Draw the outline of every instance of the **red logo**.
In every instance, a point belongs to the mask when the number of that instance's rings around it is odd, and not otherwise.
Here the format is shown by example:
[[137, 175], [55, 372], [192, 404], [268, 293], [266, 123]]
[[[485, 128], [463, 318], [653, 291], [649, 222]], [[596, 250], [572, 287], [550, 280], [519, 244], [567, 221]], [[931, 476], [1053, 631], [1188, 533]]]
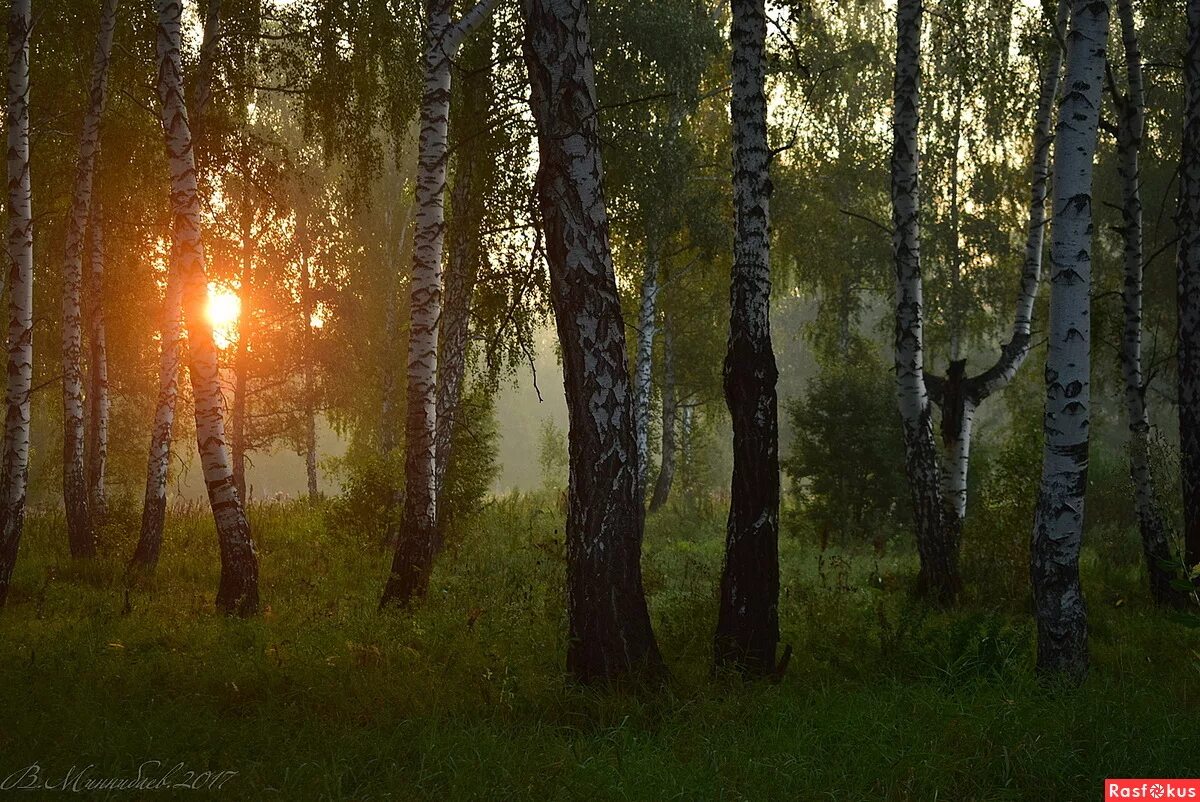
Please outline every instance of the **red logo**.
[[1200, 779], [1108, 779], [1104, 781], [1105, 802], [1117, 802], [1121, 800], [1200, 800]]

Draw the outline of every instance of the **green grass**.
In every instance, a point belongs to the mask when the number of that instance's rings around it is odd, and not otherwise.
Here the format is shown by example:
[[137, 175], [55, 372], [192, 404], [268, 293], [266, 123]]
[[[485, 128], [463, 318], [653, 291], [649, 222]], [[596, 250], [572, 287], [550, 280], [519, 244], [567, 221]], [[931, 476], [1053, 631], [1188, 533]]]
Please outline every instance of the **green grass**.
[[216, 796], [239, 799], [514, 799], [1098, 800], [1104, 777], [1200, 775], [1200, 648], [1193, 630], [1167, 620], [1144, 602], [1137, 565], [1115, 565], [1093, 552], [1083, 563], [1092, 623], [1093, 671], [1080, 689], [1042, 687], [1032, 676], [1033, 633], [1024, 599], [989, 598], [983, 580], [961, 610], [933, 613], [910, 601], [905, 587], [915, 568], [910, 554], [828, 553], [794, 539], [783, 540], [782, 639], [796, 651], [779, 685], [749, 685], [707, 673], [723, 532], [718, 515], [673, 509], [651, 519], [645, 550], [646, 582], [657, 631], [674, 676], [664, 692], [641, 696], [576, 688], [564, 678], [565, 629], [561, 522], [553, 505], [529, 497], [498, 500], [462, 529], [460, 541], [440, 562], [429, 601], [413, 614], [378, 614], [376, 603], [388, 557], [377, 545], [327, 527], [321, 510], [303, 505], [255, 508], [252, 523], [260, 545], [264, 614], [250, 622], [224, 619], [211, 610], [218, 569], [211, 523], [202, 510], [172, 516], [159, 572], [152, 585], [124, 594], [121, 570], [136, 530], [136, 512], [124, 511], [105, 532], [107, 558], [79, 568], [67, 558], [61, 516], [31, 515], [9, 608], [0, 617], [0, 778], [37, 761], [46, 780], [93, 763], [92, 777], [132, 777], [147, 758], [196, 770], [237, 771]]

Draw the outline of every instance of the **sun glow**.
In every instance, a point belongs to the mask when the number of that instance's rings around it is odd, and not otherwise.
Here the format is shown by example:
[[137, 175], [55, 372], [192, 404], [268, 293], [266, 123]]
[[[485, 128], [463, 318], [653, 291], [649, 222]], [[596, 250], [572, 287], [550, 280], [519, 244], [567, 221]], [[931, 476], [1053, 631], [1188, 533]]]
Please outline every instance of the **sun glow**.
[[241, 304], [240, 297], [231, 289], [210, 283], [208, 289], [208, 300], [206, 314], [209, 322], [213, 328], [214, 338], [218, 347], [223, 349], [228, 347], [236, 338], [237, 326], [241, 311]]

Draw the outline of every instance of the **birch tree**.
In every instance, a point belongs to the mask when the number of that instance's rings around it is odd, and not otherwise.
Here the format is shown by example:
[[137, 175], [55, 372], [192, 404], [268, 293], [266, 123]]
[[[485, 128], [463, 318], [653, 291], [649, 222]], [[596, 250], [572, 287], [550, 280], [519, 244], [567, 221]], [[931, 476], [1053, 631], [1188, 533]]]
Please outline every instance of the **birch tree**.
[[296, 234], [299, 246], [299, 260], [301, 345], [303, 362], [302, 373], [302, 409], [304, 433], [304, 454], [307, 491], [310, 501], [316, 501], [319, 497], [317, 461], [315, 354], [313, 330], [314, 304], [313, 296], [314, 292], [312, 275], [309, 262], [311, 250], [308, 226], [309, 212], [306, 199], [301, 199], [297, 211], [297, 227]]
[[462, 423], [459, 414], [468, 359], [472, 302], [480, 272], [487, 257], [482, 240], [487, 198], [494, 189], [498, 139], [489, 129], [495, 124], [490, 114], [494, 93], [491, 61], [494, 38], [490, 24], [480, 30], [463, 49], [459, 64], [464, 79], [455, 94], [455, 151], [454, 180], [451, 196], [450, 244], [445, 273], [445, 299], [440, 322], [438, 368], [436, 380], [435, 485], [438, 504], [438, 524], [441, 531], [448, 511], [440, 501], [454, 447], [456, 425]]
[[675, 435], [677, 412], [674, 335], [670, 320], [666, 317], [663, 328], [663, 371], [661, 425], [660, 467], [649, 506], [649, 511], [653, 512], [665, 505], [669, 497], [674, 478], [676, 463], [676, 439]]
[[110, 404], [108, 380], [107, 338], [104, 301], [104, 279], [105, 257], [104, 234], [105, 220], [98, 197], [94, 201], [90, 217], [91, 257], [89, 268], [87, 293], [90, 299], [88, 319], [89, 365], [87, 394], [88, 408], [86, 463], [89, 512], [94, 525], [103, 524], [108, 516], [106, 482]]
[[1200, 0], [1187, 0], [1187, 45], [1184, 57], [1184, 120], [1177, 215], [1180, 239], [1177, 257], [1178, 359], [1178, 407], [1181, 460], [1180, 469], [1184, 519], [1184, 560], [1190, 569], [1200, 564]]
[[[160, 323], [160, 355], [158, 389], [147, 463], [147, 474], [139, 539], [130, 566], [139, 571], [152, 571], [156, 566], [161, 550], [167, 501], [167, 487], [172, 436], [178, 392], [178, 385], [185, 335], [182, 319], [183, 283], [179, 274], [177, 249], [173, 242], [168, 259], [168, 267]], [[220, 0], [209, 0], [206, 10], [205, 26], [200, 50], [201, 56], [194, 92], [197, 99], [190, 120], [198, 130], [203, 130], [203, 122], [211, 97], [211, 83], [216, 44], [220, 30]]]
[[584, 683], [661, 675], [665, 668], [652, 631], [639, 564], [645, 514], [637, 478], [636, 442], [624, 327], [611, 256], [599, 140], [595, 75], [587, 0], [523, 0], [524, 50], [539, 148], [536, 188], [551, 278], [551, 297], [560, 342], [569, 419], [569, 484], [566, 535], [569, 641], [566, 666], [573, 676]]
[[63, 487], [69, 545], [72, 557], [94, 557], [96, 544], [88, 507], [88, 491], [85, 468], [85, 416], [82, 365], [82, 307], [81, 303], [83, 252], [92, 204], [93, 186], [100, 135], [100, 125], [106, 100], [108, 71], [116, 18], [117, 0], [103, 0], [93, 61], [88, 103], [83, 122], [75, 174], [71, 207], [67, 222], [63, 271], [62, 318], [62, 360], [64, 416]]
[[649, 462], [649, 438], [653, 351], [657, 325], [657, 303], [659, 291], [659, 262], [656, 243], [647, 243], [639, 297], [634, 379], [634, 408], [638, 461], [638, 481], [644, 492]]
[[3, 447], [3, 463], [0, 467], [0, 572], [0, 606], [6, 601], [23, 530], [28, 473], [30, 434], [30, 402], [33, 362], [33, 229], [30, 172], [29, 84], [29, 59], [32, 22], [30, 0], [11, 0], [8, 25], [6, 118], [8, 205], [8, 261], [9, 320], [7, 346], [6, 414]]
[[1059, 674], [1078, 679], [1084, 675], [1088, 664], [1086, 611], [1078, 572], [1086, 487], [1090, 413], [1090, 317], [1093, 174], [1109, 19], [1109, 3], [1105, 0], [1072, 0], [1071, 26], [1067, 41], [1065, 87], [1059, 111], [1054, 160], [1053, 223], [1049, 342], [1047, 355], [1043, 471], [1031, 546], [1031, 573], [1037, 623], [1038, 669], [1041, 674]]
[[958, 566], [959, 532], [945, 506], [933, 433], [931, 408], [925, 380], [919, 212], [919, 153], [918, 138], [921, 29], [923, 8], [921, 0], [899, 0], [897, 7], [897, 49], [896, 53], [891, 188], [893, 223], [893, 250], [896, 279], [895, 304], [895, 365], [898, 397], [906, 452], [906, 470], [912, 495], [920, 568], [918, 591], [947, 604], [956, 600], [961, 584]]
[[221, 574], [216, 603], [220, 611], [245, 616], [254, 614], [258, 607], [258, 563], [246, 516], [234, 482], [224, 430], [224, 407], [219, 374], [218, 353], [206, 312], [208, 289], [200, 227], [200, 204], [187, 110], [184, 102], [180, 48], [181, 0], [158, 0], [157, 56], [158, 60], [158, 90], [170, 170], [173, 219], [173, 266], [183, 287], [183, 303], [189, 338], [189, 368], [195, 401], [195, 421], [202, 468], [220, 544]]
[[[1067, 0], [1060, 0], [1057, 19], [1048, 21], [1055, 26], [1055, 34], [1050, 40], [1048, 57], [1042, 74], [1034, 126], [1028, 221], [1025, 233], [1024, 255], [1010, 340], [1001, 347], [995, 362], [981, 373], [971, 376], [966, 373], [966, 361], [959, 356], [960, 335], [952, 334], [951, 360], [945, 377], [926, 376], [930, 399], [941, 408], [943, 494], [950, 508], [946, 515], [951, 525], [960, 530], [967, 511], [967, 484], [974, 417], [982, 402], [1007, 386], [1025, 361], [1030, 349], [1033, 312], [1041, 280], [1046, 218], [1045, 204], [1050, 176], [1050, 154], [1053, 141], [1053, 115], [1062, 69], [1062, 51], [1058, 42], [1067, 22], [1069, 7]], [[960, 270], [957, 255], [953, 274], [957, 283]], [[951, 308], [958, 306], [957, 293], [952, 293]], [[952, 205], [957, 208], [956, 192], [952, 192]], [[958, 240], [956, 223], [952, 237]], [[959, 322], [953, 329], [962, 328]]]
[[1172, 561], [1172, 553], [1151, 470], [1151, 428], [1142, 358], [1144, 248], [1140, 156], [1145, 128], [1145, 95], [1141, 53], [1132, 0], [1118, 0], [1117, 7], [1124, 53], [1125, 91], [1121, 91], [1113, 79], [1108, 83], [1118, 117], [1117, 130], [1118, 168], [1122, 197], [1122, 222], [1120, 231], [1124, 244], [1124, 278], [1122, 292], [1123, 321], [1121, 355], [1126, 413], [1130, 434], [1129, 447], [1130, 471], [1151, 596], [1159, 604], [1175, 602], [1177, 594], [1171, 585], [1174, 572], [1168, 568]]
[[405, 488], [402, 521], [392, 566], [380, 605], [403, 604], [425, 593], [437, 545], [436, 462], [438, 324], [442, 300], [442, 256], [445, 228], [444, 217], [452, 63], [464, 39], [473, 33], [491, 12], [496, 0], [481, 0], [456, 22], [451, 20], [452, 0], [426, 0], [426, 35], [413, 238], [413, 271], [410, 286], [410, 317], [407, 374], [405, 442]]
[[731, 120], [733, 130], [734, 250], [730, 296], [730, 329], [723, 377], [725, 397], [733, 424], [733, 472], [714, 656], [716, 667], [730, 667], [755, 676], [773, 673], [777, 668], [779, 568], [778, 563], [779, 494], [778, 433], [776, 385], [778, 375], [770, 334], [769, 202], [771, 153], [767, 141], [767, 105], [765, 89], [765, 44], [767, 23], [764, 0], [732, 0], [732, 81]]

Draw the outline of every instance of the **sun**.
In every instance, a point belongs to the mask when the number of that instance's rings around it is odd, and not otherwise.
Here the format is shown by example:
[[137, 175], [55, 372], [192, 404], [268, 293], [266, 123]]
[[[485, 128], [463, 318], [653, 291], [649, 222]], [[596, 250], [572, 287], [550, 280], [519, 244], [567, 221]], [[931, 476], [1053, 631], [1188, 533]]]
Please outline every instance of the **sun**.
[[206, 311], [206, 315], [210, 324], [213, 328], [214, 338], [218, 347], [223, 349], [229, 346], [236, 338], [237, 325], [241, 310], [241, 300], [237, 293], [231, 289], [210, 283], [208, 289], [208, 301]]

